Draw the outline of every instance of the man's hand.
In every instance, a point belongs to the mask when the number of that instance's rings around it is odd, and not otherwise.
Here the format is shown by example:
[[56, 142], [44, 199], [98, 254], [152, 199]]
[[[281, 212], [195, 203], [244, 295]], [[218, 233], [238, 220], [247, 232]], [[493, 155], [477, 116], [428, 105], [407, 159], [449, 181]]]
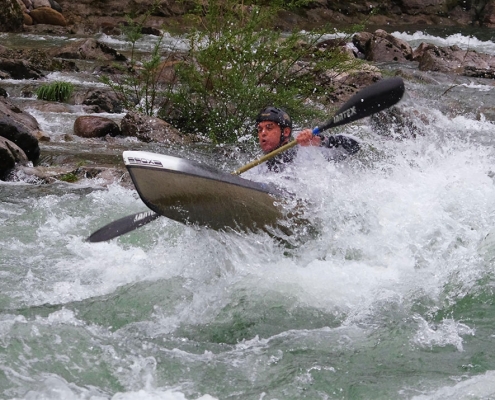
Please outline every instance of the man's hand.
[[321, 144], [321, 137], [317, 135], [313, 135], [312, 130], [310, 129], [306, 129], [302, 131], [301, 131], [296, 138], [297, 141], [299, 145], [304, 146], [320, 146]]

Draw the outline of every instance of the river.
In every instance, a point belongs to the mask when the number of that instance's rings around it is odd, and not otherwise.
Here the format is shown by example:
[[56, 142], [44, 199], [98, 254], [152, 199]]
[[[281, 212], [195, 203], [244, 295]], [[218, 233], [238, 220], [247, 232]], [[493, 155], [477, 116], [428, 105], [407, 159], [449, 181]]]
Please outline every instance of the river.
[[[0, 399], [140, 400], [245, 399], [495, 399], [495, 276], [495, 241], [490, 233], [495, 226], [494, 124], [478, 110], [494, 104], [493, 81], [425, 73], [432, 80], [406, 79], [406, 95], [398, 107], [415, 115], [416, 138], [398, 139], [401, 133], [394, 124], [384, 128], [386, 134], [376, 134], [368, 118], [337, 130], [360, 138], [363, 147], [358, 155], [343, 162], [328, 162], [319, 148], [302, 148], [296, 163], [280, 174], [264, 175], [258, 167], [243, 174], [248, 179], [276, 184], [292, 192], [308, 204], [306, 215], [318, 228], [318, 235], [288, 248], [264, 233], [219, 232], [188, 226], [163, 218], [110, 242], [90, 243], [84, 240], [92, 232], [112, 220], [146, 209], [133, 189], [114, 184], [106, 188], [94, 180], [46, 185], [0, 182]], [[75, 118], [83, 112], [75, 108], [69, 113], [43, 112], [20, 96], [23, 86], [33, 82], [5, 81], [14, 100], [23, 103], [53, 140], [42, 144], [41, 151], [81, 151], [84, 142], [65, 142]], [[203, 161], [230, 172], [245, 161], [212, 157], [203, 148], [175, 149], [125, 140], [116, 147], [89, 145], [85, 151], [119, 158], [122, 149], [139, 149], [168, 153]], [[417, 46], [422, 40], [495, 54], [495, 41], [466, 35], [397, 31], [393, 34]], [[56, 46], [68, 38], [1, 34], [4, 44]], [[88, 87], [100, 85], [92, 76], [74, 74], [63, 77]], [[413, 64], [401, 67], [413, 75], [419, 73]], [[117, 46], [120, 38], [99, 37]], [[384, 69], [393, 72], [398, 66], [383, 65]], [[148, 36], [140, 45], [151, 46]]]

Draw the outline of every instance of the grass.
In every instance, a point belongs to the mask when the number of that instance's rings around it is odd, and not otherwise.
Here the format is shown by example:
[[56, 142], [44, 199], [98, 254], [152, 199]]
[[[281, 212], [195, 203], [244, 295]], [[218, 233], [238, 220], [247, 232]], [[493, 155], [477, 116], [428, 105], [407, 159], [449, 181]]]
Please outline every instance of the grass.
[[38, 99], [42, 100], [51, 101], [65, 102], [69, 99], [72, 94], [74, 87], [72, 83], [59, 81], [55, 81], [48, 84], [43, 84], [38, 88], [36, 92]]

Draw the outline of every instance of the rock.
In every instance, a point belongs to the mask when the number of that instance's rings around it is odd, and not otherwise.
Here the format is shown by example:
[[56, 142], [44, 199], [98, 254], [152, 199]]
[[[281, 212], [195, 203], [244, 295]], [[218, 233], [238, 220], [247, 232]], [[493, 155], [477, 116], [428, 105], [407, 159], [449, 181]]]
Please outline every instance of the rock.
[[26, 6], [22, 0], [17, 0], [17, 2], [20, 7], [22, 12], [25, 13], [29, 13], [29, 11]]
[[30, 161], [35, 161], [39, 158], [40, 152], [38, 141], [32, 133], [24, 126], [5, 116], [0, 116], [0, 135], [5, 138], [13, 142], [22, 149], [23, 149], [25, 153]]
[[11, 141], [5, 138], [0, 136], [0, 178], [3, 178], [17, 163], [28, 164], [28, 159], [24, 152], [21, 148]]
[[15, 60], [3, 58], [0, 58], [0, 70], [6, 73], [13, 79], [39, 79], [45, 76], [43, 73], [29, 62], [24, 60]]
[[431, 44], [421, 43], [414, 52], [413, 59], [419, 62], [418, 68], [422, 71], [436, 71], [446, 73], [456, 73], [462, 75], [473, 77], [479, 77], [490, 78], [495, 76], [495, 57], [487, 54], [481, 54], [471, 50], [463, 50], [457, 46], [441, 47]]
[[403, 110], [395, 106], [381, 112], [374, 114], [370, 117], [370, 126], [373, 131], [382, 136], [386, 136], [398, 140], [414, 138], [418, 135], [425, 135], [424, 129], [421, 128], [419, 121], [428, 126], [429, 121], [426, 115], [421, 113], [417, 110]]
[[117, 123], [110, 119], [105, 117], [95, 116], [80, 116], [75, 120], [74, 125], [74, 133], [78, 136], [86, 138], [90, 138], [103, 137], [107, 135], [113, 136], [117, 136], [121, 133], [120, 129]]
[[118, 36], [122, 34], [122, 30], [118, 27], [116, 23], [112, 22], [102, 21], [100, 25], [100, 28], [101, 32], [107, 35], [111, 35]]
[[370, 32], [360, 32], [355, 34], [354, 34], [352, 38], [352, 42], [354, 45], [358, 50], [358, 51], [364, 55], [366, 52], [367, 43], [373, 38], [373, 34]]
[[51, 8], [51, 5], [49, 0], [32, 0], [32, 5], [33, 9], [36, 9], [42, 7], [46, 7]]
[[159, 65], [157, 69], [158, 72], [157, 81], [161, 83], [170, 84], [176, 83], [178, 79], [176, 69], [178, 65], [182, 63], [182, 61], [176, 60], [166, 60]]
[[122, 135], [127, 136], [135, 137], [144, 142], [174, 143], [178, 144], [182, 144], [187, 141], [178, 130], [164, 120], [157, 118], [147, 116], [133, 112], [130, 112], [125, 115], [121, 122]]
[[53, 57], [72, 59], [91, 60], [101, 60], [124, 61], [128, 60], [125, 56], [103, 43], [91, 38], [83, 40], [76, 41], [68, 45], [61, 49], [56, 49], [51, 53]]
[[62, 8], [59, 3], [58, 3], [54, 0], [49, 0], [49, 1], [51, 8], [62, 14]]
[[378, 30], [371, 34], [364, 32], [353, 36], [353, 43], [360, 52], [364, 53], [364, 58], [369, 61], [378, 62], [388, 62], [392, 61], [401, 62], [412, 61], [413, 55], [412, 47], [406, 42], [397, 38], [383, 30]]
[[332, 51], [339, 51], [348, 54], [351, 58], [355, 56], [353, 49], [349, 46], [346, 40], [338, 38], [339, 39], [327, 39], [320, 42], [315, 45], [317, 51], [321, 52], [329, 50]]
[[141, 32], [143, 34], [151, 35], [156, 36], [161, 36], [162, 34], [162, 33], [158, 28], [150, 27], [142, 27]]
[[13, 142], [22, 149], [30, 161], [35, 161], [39, 158], [40, 152], [37, 136], [40, 130], [36, 119], [29, 114], [24, 112], [17, 107], [8, 102], [8, 100], [0, 97], [0, 136], [1, 136]]
[[117, 96], [113, 91], [90, 90], [84, 94], [84, 97], [80, 103], [89, 106], [93, 106], [94, 112], [122, 113], [123, 107], [122, 103]]
[[40, 129], [39, 125], [36, 119], [32, 115], [28, 113], [23, 111], [16, 106], [11, 103], [5, 98], [0, 98], [0, 116], [4, 115], [25, 126], [32, 132], [39, 131]]
[[410, 15], [423, 14], [431, 14], [446, 13], [447, 11], [446, 0], [402, 0], [400, 1], [402, 11]]
[[45, 113], [69, 113], [73, 112], [70, 105], [66, 103], [63, 103], [47, 101], [37, 100], [36, 110]]
[[0, 9], [0, 32], [21, 32], [23, 29], [23, 13], [21, 7], [16, 0], [3, 0]]
[[23, 13], [23, 19], [24, 25], [29, 25], [27, 26], [33, 25], [33, 20], [29, 14], [25, 13]]
[[12, 51], [8, 48], [4, 46], [0, 45], [0, 57], [4, 58], [8, 58], [11, 55]]
[[33, 5], [32, 0], [21, 0], [27, 10], [29, 11], [33, 9]]
[[0, 87], [0, 96], [6, 98], [8, 97], [8, 95], [7, 91], [3, 88]]
[[33, 9], [30, 14], [35, 24], [44, 24], [61, 26], [66, 27], [67, 23], [64, 16], [60, 13], [50, 7], [41, 7]]

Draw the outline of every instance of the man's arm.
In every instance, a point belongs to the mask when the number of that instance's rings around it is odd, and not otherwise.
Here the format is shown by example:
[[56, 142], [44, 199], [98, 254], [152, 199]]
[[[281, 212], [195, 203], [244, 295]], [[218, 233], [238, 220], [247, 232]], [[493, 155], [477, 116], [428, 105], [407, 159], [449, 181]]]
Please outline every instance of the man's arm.
[[346, 136], [340, 135], [332, 135], [327, 137], [313, 134], [311, 129], [305, 129], [299, 133], [296, 139], [299, 145], [304, 146], [322, 146], [330, 148], [335, 148], [342, 147], [350, 154], [355, 154], [360, 148], [359, 142], [352, 138]]

